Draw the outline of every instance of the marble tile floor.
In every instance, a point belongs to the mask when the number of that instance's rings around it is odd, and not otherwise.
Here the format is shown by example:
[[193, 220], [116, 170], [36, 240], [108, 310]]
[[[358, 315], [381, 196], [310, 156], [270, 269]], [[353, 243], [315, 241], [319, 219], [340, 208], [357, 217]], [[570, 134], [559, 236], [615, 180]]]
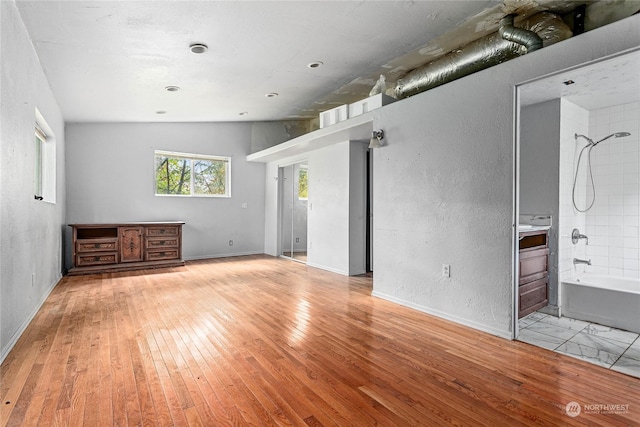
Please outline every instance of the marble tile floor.
[[587, 361], [640, 379], [640, 341], [639, 334], [583, 321], [563, 317], [559, 318], [539, 312], [535, 312], [519, 320], [519, 331], [518, 340]]

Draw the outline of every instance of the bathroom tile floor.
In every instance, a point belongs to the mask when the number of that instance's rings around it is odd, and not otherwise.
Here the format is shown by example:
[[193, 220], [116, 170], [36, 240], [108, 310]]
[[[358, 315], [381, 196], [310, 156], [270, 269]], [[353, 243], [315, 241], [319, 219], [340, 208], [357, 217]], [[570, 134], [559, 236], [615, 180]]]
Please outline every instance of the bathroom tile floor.
[[639, 334], [583, 321], [563, 317], [559, 318], [539, 312], [535, 312], [519, 320], [519, 331], [518, 340], [577, 358], [636, 377], [640, 378], [640, 341]]

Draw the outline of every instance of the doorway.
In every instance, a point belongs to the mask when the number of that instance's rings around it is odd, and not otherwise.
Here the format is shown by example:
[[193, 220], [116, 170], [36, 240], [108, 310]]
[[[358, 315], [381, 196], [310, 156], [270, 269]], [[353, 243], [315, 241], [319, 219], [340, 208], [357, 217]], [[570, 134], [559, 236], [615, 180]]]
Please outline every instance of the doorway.
[[305, 161], [278, 168], [281, 183], [280, 190], [280, 255], [302, 263], [307, 263], [307, 232], [308, 188], [308, 163]]

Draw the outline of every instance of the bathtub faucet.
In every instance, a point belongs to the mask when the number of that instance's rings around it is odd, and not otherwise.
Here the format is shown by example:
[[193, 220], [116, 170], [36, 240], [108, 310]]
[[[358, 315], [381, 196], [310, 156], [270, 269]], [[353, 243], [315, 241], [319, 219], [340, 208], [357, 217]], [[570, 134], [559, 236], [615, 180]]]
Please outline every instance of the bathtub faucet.
[[572, 234], [571, 237], [573, 245], [577, 244], [580, 239], [585, 239], [586, 241], [586, 245], [588, 245], [588, 237], [585, 235], [580, 233], [579, 229], [575, 228], [572, 230]]
[[591, 260], [586, 260], [575, 258], [574, 257], [573, 262], [574, 265], [581, 264], [591, 265]]

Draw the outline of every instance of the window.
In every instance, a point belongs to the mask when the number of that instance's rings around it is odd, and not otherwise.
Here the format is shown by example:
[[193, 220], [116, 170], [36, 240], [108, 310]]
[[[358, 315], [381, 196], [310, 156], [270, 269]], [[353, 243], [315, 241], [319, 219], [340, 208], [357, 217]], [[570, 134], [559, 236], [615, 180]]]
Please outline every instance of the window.
[[55, 139], [50, 128], [38, 110], [36, 109], [35, 113], [34, 156], [34, 173], [33, 190], [35, 199], [51, 203], [55, 203], [56, 193], [56, 148]]
[[43, 193], [43, 154], [45, 143], [47, 139], [44, 133], [36, 123], [35, 132], [35, 151], [34, 174], [34, 196], [36, 200], [43, 200], [42, 191]]
[[226, 157], [159, 151], [155, 151], [155, 195], [167, 195], [201, 197], [230, 197], [230, 168], [231, 158]]
[[308, 165], [300, 165], [298, 173], [298, 200], [308, 200]]

